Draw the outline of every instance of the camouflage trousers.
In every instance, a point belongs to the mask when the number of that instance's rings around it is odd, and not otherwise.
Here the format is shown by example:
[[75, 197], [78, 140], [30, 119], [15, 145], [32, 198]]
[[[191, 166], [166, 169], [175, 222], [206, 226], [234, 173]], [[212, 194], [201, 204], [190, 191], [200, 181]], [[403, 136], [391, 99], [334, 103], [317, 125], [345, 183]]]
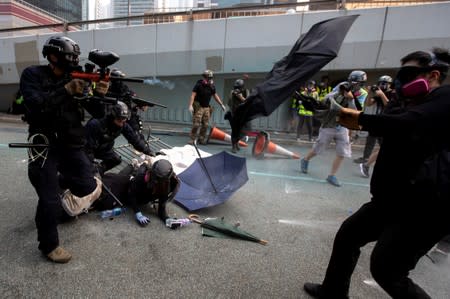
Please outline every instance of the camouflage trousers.
[[193, 116], [193, 124], [190, 136], [192, 140], [198, 139], [199, 144], [200, 143], [206, 143], [207, 138], [206, 136], [209, 123], [209, 120], [211, 115], [211, 111], [210, 107], [199, 107], [195, 109]]

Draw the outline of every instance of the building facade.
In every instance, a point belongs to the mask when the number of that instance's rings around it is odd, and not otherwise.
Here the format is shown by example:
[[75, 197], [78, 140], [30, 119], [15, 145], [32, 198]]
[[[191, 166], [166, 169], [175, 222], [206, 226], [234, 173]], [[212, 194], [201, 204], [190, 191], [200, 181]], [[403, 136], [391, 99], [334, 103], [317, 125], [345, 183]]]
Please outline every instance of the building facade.
[[[59, 17], [67, 21], [79, 21], [83, 20], [83, 15], [86, 15], [86, 12], [83, 12], [83, 7], [83, 3], [87, 3], [89, 1], [71, 0], [25, 0], [23, 1], [33, 5], [41, 9]], [[88, 9], [86, 6], [84, 9]]]

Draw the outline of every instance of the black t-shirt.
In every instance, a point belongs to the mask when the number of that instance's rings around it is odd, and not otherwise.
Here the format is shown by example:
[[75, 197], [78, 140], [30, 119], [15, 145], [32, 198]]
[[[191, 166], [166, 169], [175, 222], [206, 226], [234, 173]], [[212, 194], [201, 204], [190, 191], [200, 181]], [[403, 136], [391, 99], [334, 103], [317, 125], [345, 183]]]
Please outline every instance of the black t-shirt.
[[209, 83], [205, 80], [198, 80], [194, 87], [192, 91], [196, 92], [196, 96], [194, 100], [195, 101], [199, 103], [201, 107], [208, 107], [210, 102], [211, 96], [213, 96], [216, 92], [216, 90], [214, 84], [210, 83]]

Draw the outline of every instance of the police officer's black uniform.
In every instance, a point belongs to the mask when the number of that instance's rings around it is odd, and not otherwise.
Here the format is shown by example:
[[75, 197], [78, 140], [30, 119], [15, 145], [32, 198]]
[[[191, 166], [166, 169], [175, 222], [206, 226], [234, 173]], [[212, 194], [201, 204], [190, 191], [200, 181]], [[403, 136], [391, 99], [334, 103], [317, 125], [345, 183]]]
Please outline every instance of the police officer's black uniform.
[[120, 156], [114, 152], [114, 142], [117, 137], [122, 134], [135, 149], [147, 155], [154, 155], [154, 154], [142, 138], [125, 122], [122, 127], [115, 124], [114, 119], [122, 117], [120, 114], [125, 113], [124, 118], [129, 112], [121, 112], [123, 109], [127, 109], [124, 103], [120, 102], [111, 111], [108, 115], [101, 119], [96, 119], [94, 118], [88, 121], [86, 125], [87, 133], [87, 141], [86, 148], [88, 155], [91, 160], [97, 159], [102, 160], [99, 171], [102, 174], [107, 171], [120, 164], [122, 160]]
[[[97, 184], [93, 176], [93, 168], [83, 149], [85, 142], [85, 131], [82, 124], [84, 107], [93, 115], [101, 116], [104, 110], [103, 104], [93, 102], [89, 103], [74, 99], [66, 90], [64, 86], [70, 79], [56, 77], [51, 66], [31, 66], [24, 70], [20, 79], [20, 89], [24, 98], [24, 104], [26, 109], [25, 118], [29, 125], [29, 132], [30, 142], [39, 143], [48, 143], [48, 150], [42, 152], [42, 156], [30, 157], [28, 168], [28, 176], [39, 197], [35, 219], [38, 233], [39, 249], [46, 255], [59, 246], [59, 242], [57, 229], [58, 217], [61, 210], [58, 179], [57, 173], [59, 172], [66, 185], [74, 195], [82, 197], [91, 193], [96, 189]], [[75, 42], [65, 37], [53, 37], [48, 40], [44, 46], [43, 53], [45, 57], [50, 54], [79, 56], [79, 47]]]
[[[131, 97], [136, 96], [135, 92], [129, 88], [129, 86], [120, 80], [113, 80], [109, 88], [107, 96], [114, 97], [123, 102], [128, 106], [130, 113], [129, 120], [128, 118], [127, 122], [130, 126], [137, 134], [141, 139], [145, 141], [145, 138], [142, 133], [143, 129], [143, 122], [139, 114], [139, 110], [140, 106], [134, 103], [131, 99]], [[116, 77], [120, 77], [124, 78], [125, 74], [118, 70], [114, 70], [110, 73]]]

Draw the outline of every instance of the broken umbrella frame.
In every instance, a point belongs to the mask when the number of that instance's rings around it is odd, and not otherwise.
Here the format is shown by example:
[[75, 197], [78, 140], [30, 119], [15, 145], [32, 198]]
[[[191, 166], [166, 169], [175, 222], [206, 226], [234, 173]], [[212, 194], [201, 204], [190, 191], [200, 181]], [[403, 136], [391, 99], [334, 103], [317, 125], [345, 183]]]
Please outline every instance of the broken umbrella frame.
[[187, 168], [177, 176], [181, 182], [180, 189], [173, 200], [188, 211], [193, 211], [221, 204], [225, 202], [240, 188], [248, 181], [246, 159], [238, 156], [232, 155], [224, 151], [204, 158], [200, 154], [195, 142], [193, 143], [199, 157]]

